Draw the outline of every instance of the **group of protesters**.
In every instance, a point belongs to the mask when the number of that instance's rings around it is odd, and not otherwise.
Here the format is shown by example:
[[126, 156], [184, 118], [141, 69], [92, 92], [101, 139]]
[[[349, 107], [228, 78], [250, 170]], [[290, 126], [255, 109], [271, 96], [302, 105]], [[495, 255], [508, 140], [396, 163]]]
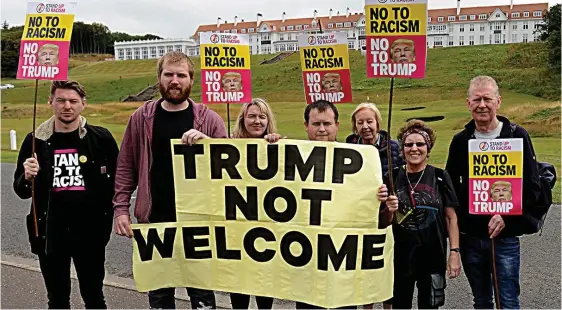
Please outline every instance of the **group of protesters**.
[[[18, 196], [25, 200], [35, 194], [35, 203], [26, 219], [31, 249], [38, 257], [48, 295], [48, 308], [70, 308], [70, 262], [74, 261], [81, 295], [86, 308], [107, 308], [103, 290], [105, 251], [113, 229], [117, 235], [132, 237], [130, 208], [132, 195], [136, 191], [134, 215], [138, 223], [176, 222], [174, 182], [170, 139], [181, 139], [182, 143], [191, 145], [202, 139], [225, 138], [264, 139], [273, 144], [286, 137], [277, 130], [274, 112], [266, 101], [258, 98], [242, 105], [231, 136], [227, 136], [224, 120], [214, 111], [190, 98], [195, 68], [188, 56], [175, 50], [160, 58], [157, 67], [160, 99], [146, 102], [131, 115], [124, 133], [120, 149], [111, 133], [105, 128], [89, 124], [81, 113], [86, 105], [86, 90], [77, 81], [53, 81], [48, 99], [54, 115], [35, 129], [35, 147], [32, 153], [33, 132], [27, 135], [20, 149], [13, 185]], [[384, 184], [378, 190], [380, 205], [379, 228], [392, 227], [394, 238], [394, 278], [393, 297], [383, 303], [384, 308], [411, 308], [415, 284], [418, 289], [418, 308], [436, 309], [444, 305], [446, 277], [455, 278], [460, 274], [462, 265], [472, 291], [475, 308], [493, 308], [493, 296], [498, 295], [502, 308], [519, 308], [520, 280], [520, 225], [525, 216], [469, 215], [469, 176], [468, 143], [470, 139], [522, 138], [524, 143], [523, 184], [523, 212], [537, 199], [540, 189], [538, 168], [532, 143], [527, 130], [496, 114], [502, 102], [496, 80], [487, 76], [477, 76], [469, 82], [466, 104], [473, 118], [452, 140], [445, 169], [430, 165], [429, 157], [437, 142], [435, 130], [421, 120], [410, 120], [398, 131], [396, 140], [391, 140], [391, 133], [381, 129], [383, 122], [379, 109], [372, 103], [360, 103], [350, 116], [353, 133], [346, 138], [345, 143], [372, 145], [379, 150]], [[340, 117], [336, 105], [320, 99], [304, 108], [304, 126], [308, 139], [314, 141], [337, 142]], [[148, 292], [149, 308], [175, 308], [175, 288], [163, 288]], [[217, 308], [214, 291], [196, 288], [187, 288], [192, 308]], [[250, 302], [250, 295], [230, 293], [232, 309], [248, 309]], [[495, 239], [495, 260], [498, 283], [497, 288], [492, 284], [491, 243]], [[274, 298], [256, 295], [258, 309], [271, 309]], [[320, 308], [296, 301], [296, 309]], [[349, 305], [344, 308], [370, 307], [374, 305]]]

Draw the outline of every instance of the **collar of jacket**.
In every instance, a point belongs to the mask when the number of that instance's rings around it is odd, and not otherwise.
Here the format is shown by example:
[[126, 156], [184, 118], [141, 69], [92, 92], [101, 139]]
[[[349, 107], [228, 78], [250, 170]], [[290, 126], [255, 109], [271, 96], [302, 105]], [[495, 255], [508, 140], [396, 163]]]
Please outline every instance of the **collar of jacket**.
[[[509, 136], [511, 123], [510, 122], [507, 118], [499, 115], [496, 115], [497, 119], [504, 124], [500, 133], [500, 137], [504, 137]], [[475, 121], [473, 120], [472, 120], [464, 126], [470, 136], [473, 136], [476, 129]]]
[[[52, 117], [38, 126], [35, 131], [35, 138], [45, 141], [49, 139], [53, 135], [55, 122], [55, 116]], [[82, 116], [79, 116], [80, 120], [79, 127], [79, 135], [80, 139], [84, 138], [87, 132], [86, 127], [86, 118]]]

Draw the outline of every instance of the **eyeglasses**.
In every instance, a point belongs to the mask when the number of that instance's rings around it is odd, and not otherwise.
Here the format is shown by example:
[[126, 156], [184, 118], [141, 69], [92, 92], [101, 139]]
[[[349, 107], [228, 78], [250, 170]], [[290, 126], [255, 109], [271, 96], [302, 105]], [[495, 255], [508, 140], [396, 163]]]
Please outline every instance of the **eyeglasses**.
[[427, 145], [426, 144], [425, 142], [417, 142], [413, 143], [413, 142], [411, 143], [404, 143], [404, 146], [410, 148], [414, 146], [414, 144], [419, 148]]

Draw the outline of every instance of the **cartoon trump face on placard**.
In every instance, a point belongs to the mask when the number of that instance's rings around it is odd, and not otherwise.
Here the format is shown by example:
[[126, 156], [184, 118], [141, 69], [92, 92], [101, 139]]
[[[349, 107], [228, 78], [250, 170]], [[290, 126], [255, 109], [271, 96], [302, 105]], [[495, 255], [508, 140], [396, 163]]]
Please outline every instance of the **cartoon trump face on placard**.
[[321, 82], [322, 84], [322, 90], [325, 92], [338, 92], [342, 90], [341, 78], [339, 73], [326, 73], [322, 78]]
[[43, 44], [38, 50], [37, 55], [38, 63], [39, 65], [50, 66], [54, 66], [58, 65], [59, 61], [59, 46], [58, 46], [54, 44]]
[[392, 60], [395, 63], [411, 63], [415, 61], [415, 48], [414, 41], [407, 39], [398, 39], [393, 42], [391, 46]]
[[224, 91], [241, 91], [242, 89], [242, 78], [240, 73], [234, 72], [226, 72], [222, 77], [222, 86]]
[[512, 201], [512, 186], [510, 182], [506, 181], [497, 181], [492, 184], [492, 185], [490, 189], [490, 194], [492, 201], [496, 201], [507, 202]]

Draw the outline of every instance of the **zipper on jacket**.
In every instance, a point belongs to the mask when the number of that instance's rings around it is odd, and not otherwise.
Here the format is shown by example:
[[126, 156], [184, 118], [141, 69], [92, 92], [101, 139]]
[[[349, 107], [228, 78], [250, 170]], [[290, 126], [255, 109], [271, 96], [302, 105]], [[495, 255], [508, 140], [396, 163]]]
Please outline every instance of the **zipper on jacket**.
[[[49, 212], [51, 200], [52, 187], [53, 181], [51, 177], [52, 175], [53, 168], [54, 162], [50, 161], [51, 166], [48, 171], [50, 171], [46, 179], [50, 181], [49, 188], [46, 212], [45, 217], [45, 254], [47, 254], [48, 244], [48, 236], [47, 236], [49, 217]], [[47, 150], [48, 158], [50, 158], [52, 151], [50, 142], [46, 141], [47, 145]]]

